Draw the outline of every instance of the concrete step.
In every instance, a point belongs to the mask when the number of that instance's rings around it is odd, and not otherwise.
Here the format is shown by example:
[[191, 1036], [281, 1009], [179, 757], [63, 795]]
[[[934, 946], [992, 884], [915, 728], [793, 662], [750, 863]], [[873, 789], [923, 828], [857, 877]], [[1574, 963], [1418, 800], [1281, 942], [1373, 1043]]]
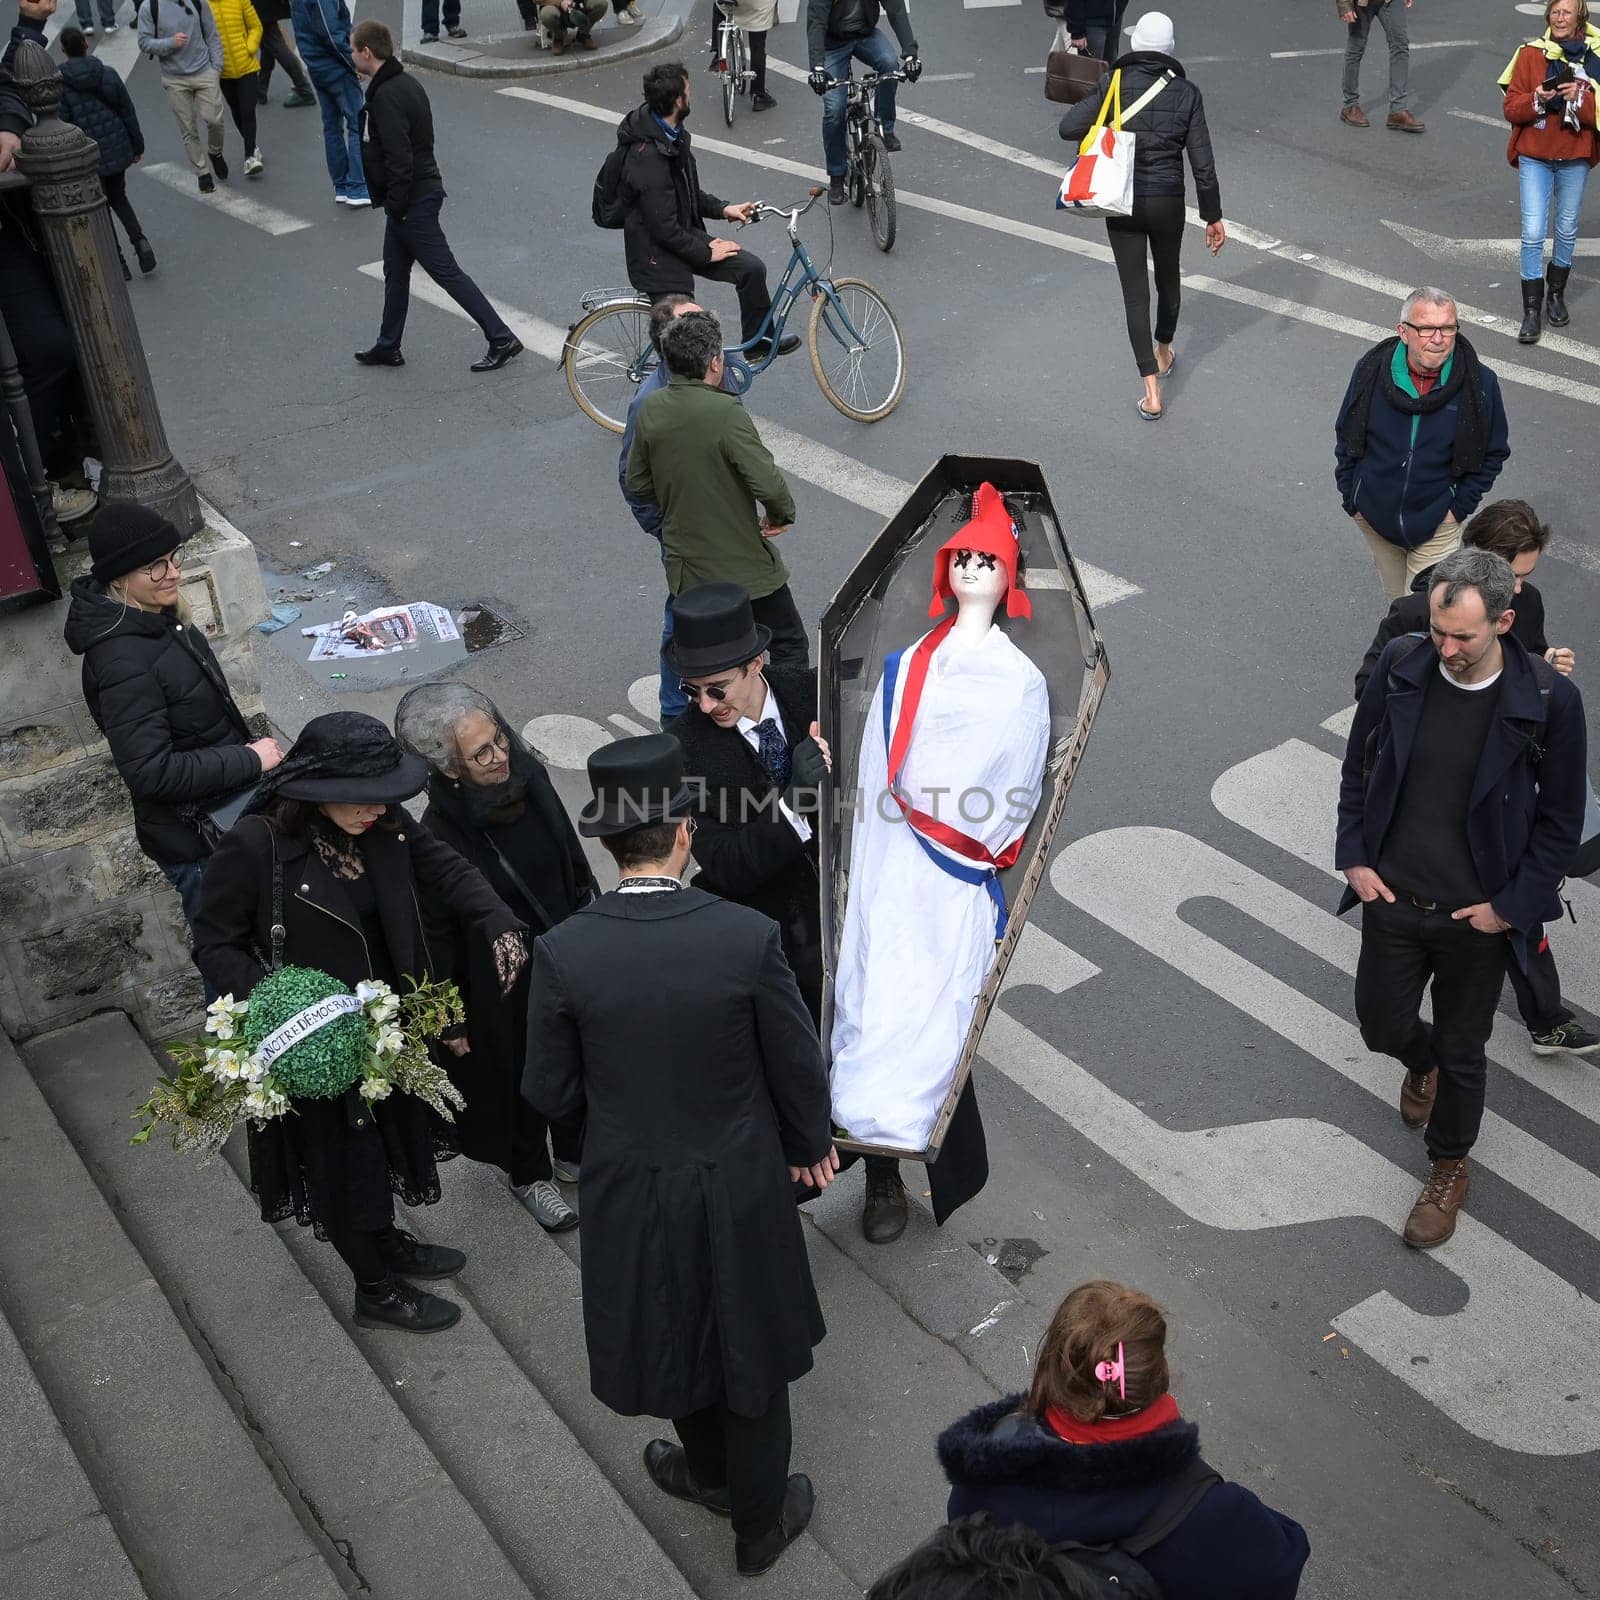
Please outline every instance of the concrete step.
[[[159, 1143], [130, 1148], [129, 1110], [142, 1099], [158, 1068], [123, 1013], [105, 1013], [27, 1045], [26, 1060], [49, 1106], [169, 1296], [179, 1303], [242, 1422], [279, 1481], [338, 1554], [345, 1587], [370, 1590], [388, 1600], [431, 1600], [450, 1593], [470, 1593], [477, 1600], [529, 1600], [531, 1590], [363, 1355], [333, 1320], [277, 1232], [261, 1223], [254, 1200], [225, 1160], [204, 1165]], [[307, 1244], [337, 1267], [333, 1251], [307, 1237]], [[348, 1302], [348, 1279], [338, 1289]]]
[[[0, 1034], [0, 1217], [0, 1305], [94, 1492], [148, 1593], [163, 1600], [337, 1600], [344, 1594], [317, 1541], [295, 1515], [150, 1272], [68, 1141], [10, 1043]], [[109, 1067], [124, 1073], [125, 1096], [147, 1081], [151, 1057], [122, 1043]], [[6, 1500], [21, 1494], [14, 1479], [6, 1480]]]
[[0, 1505], [0, 1594], [39, 1600], [74, 1600], [93, 1593], [97, 1600], [147, 1600], [146, 1593], [71, 1448], [7, 1320], [0, 1315], [0, 1414], [6, 1421], [0, 1432], [0, 1482], [6, 1486]]

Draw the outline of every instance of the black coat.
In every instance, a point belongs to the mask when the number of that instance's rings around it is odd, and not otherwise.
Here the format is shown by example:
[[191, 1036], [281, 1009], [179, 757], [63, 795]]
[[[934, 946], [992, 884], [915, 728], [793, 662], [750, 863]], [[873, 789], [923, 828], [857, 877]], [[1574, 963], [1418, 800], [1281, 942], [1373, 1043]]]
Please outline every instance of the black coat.
[[74, 580], [64, 634], [70, 650], [83, 657], [83, 694], [92, 719], [110, 744], [112, 756], [131, 794], [139, 844], [146, 854], [163, 866], [204, 859], [209, 850], [193, 816], [195, 807], [255, 782], [261, 775], [260, 759], [247, 745], [251, 736], [204, 635], [169, 612], [144, 612], [123, 605], [90, 577]]
[[1183, 163], [1185, 150], [1195, 177], [1197, 208], [1204, 222], [1220, 221], [1223, 213], [1211, 142], [1200, 91], [1186, 77], [1177, 59], [1158, 52], [1132, 52], [1119, 57], [1099, 81], [1094, 92], [1064, 113], [1060, 126], [1061, 138], [1078, 144], [1094, 124], [1110, 84], [1110, 72], [1121, 68], [1121, 98], [1124, 108], [1132, 106], [1164, 72], [1174, 77], [1153, 101], [1123, 123], [1125, 130], [1136, 133], [1134, 153], [1134, 199], [1186, 196]]
[[75, 124], [99, 146], [99, 171], [103, 177], [124, 172], [145, 150], [144, 140], [137, 114], [124, 82], [116, 71], [94, 56], [63, 59], [60, 68], [62, 87], [60, 113], [62, 120]]
[[412, 76], [405, 73], [398, 57], [385, 61], [367, 87], [361, 125], [363, 168], [373, 200], [395, 218], [403, 218], [412, 202], [445, 191], [434, 153], [434, 134], [430, 103], [424, 87]]
[[606, 894], [534, 943], [525, 1097], [548, 1119], [565, 1119], [586, 1106], [581, 1233], [583, 1308], [593, 1394], [619, 1414], [677, 1417], [723, 1400], [738, 1415], [760, 1416], [778, 1388], [804, 1374], [825, 1331], [786, 1167], [816, 1164], [830, 1149], [830, 1102], [818, 1041], [770, 921], [693, 888], [654, 894]]
[[[686, 782], [702, 786], [693, 853], [700, 869], [693, 882], [714, 894], [760, 911], [778, 924], [784, 950], [814, 1017], [820, 1017], [821, 971], [820, 896], [815, 825], [809, 842], [804, 843], [774, 803], [779, 791], [770, 773], [737, 729], [721, 729], [693, 703], [665, 728], [684, 748]], [[768, 665], [764, 670], [791, 744], [804, 739], [817, 714], [817, 676], [811, 668]]]
[[647, 105], [642, 105], [622, 120], [616, 137], [627, 149], [619, 193], [627, 208], [624, 226], [627, 272], [634, 289], [650, 295], [693, 291], [695, 274], [711, 266], [710, 238], [706, 230], [706, 218], [721, 219], [726, 203], [701, 188], [688, 130], [680, 128], [677, 140], [669, 138]]
[[[1433, 569], [1429, 568], [1413, 580], [1412, 592], [1392, 602], [1358, 670], [1355, 681], [1356, 699], [1360, 699], [1378, 658], [1389, 641], [1402, 635], [1428, 632], [1431, 624], [1430, 606], [1431, 574]], [[1513, 601], [1515, 616], [1510, 632], [1533, 655], [1542, 657], [1549, 647], [1546, 637], [1542, 596], [1531, 582], [1525, 581]]]
[[[1181, 1420], [1136, 1438], [1084, 1446], [1063, 1441], [1030, 1415], [1019, 1414], [1025, 1397], [1017, 1395], [983, 1405], [950, 1427], [938, 1440], [939, 1457], [952, 1487], [948, 1507], [949, 1519], [986, 1511], [997, 1524], [1022, 1523], [1050, 1542], [1103, 1543], [1132, 1535], [1153, 1510], [1169, 1480], [1198, 1454], [1198, 1428]], [[1141, 1557], [1167, 1600], [1293, 1600], [1310, 1550], [1304, 1529], [1241, 1486], [1226, 1482], [1214, 1485], [1173, 1532]]]

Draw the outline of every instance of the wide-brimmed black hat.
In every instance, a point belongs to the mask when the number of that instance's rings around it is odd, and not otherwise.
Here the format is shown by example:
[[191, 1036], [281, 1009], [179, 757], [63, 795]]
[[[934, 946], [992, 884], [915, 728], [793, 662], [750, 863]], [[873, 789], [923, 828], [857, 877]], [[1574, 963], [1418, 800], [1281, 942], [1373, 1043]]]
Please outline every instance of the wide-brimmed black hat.
[[683, 782], [683, 749], [672, 735], [664, 733], [622, 739], [603, 745], [588, 758], [587, 769], [594, 796], [580, 813], [579, 832], [588, 838], [612, 836], [688, 816], [694, 792]]
[[407, 751], [379, 719], [363, 713], [342, 711], [322, 715], [308, 722], [280, 765], [265, 776], [257, 790], [251, 809], [257, 809], [273, 795], [310, 802], [356, 804], [397, 804], [420, 793], [427, 784], [428, 763]]
[[697, 677], [743, 665], [765, 652], [771, 640], [771, 630], [754, 622], [749, 595], [741, 586], [731, 583], [706, 583], [686, 590], [672, 601], [673, 636], [664, 652], [668, 665], [681, 677]]

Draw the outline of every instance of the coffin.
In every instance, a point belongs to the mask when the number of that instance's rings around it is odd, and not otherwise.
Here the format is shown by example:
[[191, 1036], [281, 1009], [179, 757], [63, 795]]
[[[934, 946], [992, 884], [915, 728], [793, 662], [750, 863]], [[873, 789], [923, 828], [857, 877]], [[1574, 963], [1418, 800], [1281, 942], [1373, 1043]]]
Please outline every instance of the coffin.
[[1000, 878], [1009, 911], [1008, 925], [971, 1020], [950, 1086], [925, 1148], [912, 1150], [839, 1138], [841, 1150], [935, 1161], [981, 1042], [984, 1026], [1022, 932], [1108, 679], [1109, 662], [1043, 472], [1035, 462], [948, 454], [936, 463], [865, 552], [822, 616], [819, 651], [819, 711], [833, 751], [834, 769], [821, 820], [819, 845], [824, 976], [822, 1037], [827, 1051], [833, 1034], [834, 978], [849, 885], [856, 774], [864, 722], [879, 713], [872, 699], [887, 654], [907, 646], [934, 624], [928, 615], [935, 553], [971, 516], [972, 493], [985, 480], [1001, 491], [1018, 529], [1033, 619], [1012, 622], [1001, 609], [995, 621], [1041, 670], [1050, 693], [1051, 737], [1041, 801], [1026, 831], [1019, 858]]

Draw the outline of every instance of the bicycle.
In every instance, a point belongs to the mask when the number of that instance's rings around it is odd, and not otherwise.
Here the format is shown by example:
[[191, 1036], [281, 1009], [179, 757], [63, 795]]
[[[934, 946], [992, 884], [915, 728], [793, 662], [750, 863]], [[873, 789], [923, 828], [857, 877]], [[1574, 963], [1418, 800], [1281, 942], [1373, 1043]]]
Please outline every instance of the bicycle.
[[887, 73], [866, 73], [860, 78], [828, 79], [827, 90], [844, 86], [847, 96], [846, 119], [846, 188], [854, 207], [866, 204], [874, 243], [884, 253], [892, 249], [898, 228], [894, 182], [875, 107], [875, 91], [880, 82], [911, 82], [904, 70]]
[[737, 98], [749, 92], [754, 76], [749, 60], [746, 34], [734, 19], [735, 4], [730, 4], [725, 0], [714, 0], [722, 18], [719, 27], [718, 59], [722, 64], [718, 74], [722, 82], [722, 98], [725, 123], [729, 128], [733, 127]]
[[[754, 377], [773, 363], [791, 311], [804, 291], [812, 298], [807, 338], [813, 373], [826, 399], [851, 420], [874, 422], [894, 411], [904, 392], [907, 364], [903, 335], [892, 309], [877, 288], [855, 277], [830, 278], [818, 268], [798, 236], [799, 221], [826, 191], [813, 186], [805, 204], [786, 208], [755, 201], [750, 214], [751, 225], [769, 216], [785, 217], [792, 251], [760, 330], [728, 354]], [[585, 315], [568, 330], [561, 363], [573, 398], [585, 414], [613, 433], [623, 434], [628, 406], [638, 385], [652, 372], [659, 357], [649, 338], [650, 298], [630, 291], [601, 290], [588, 292], [581, 301]], [[767, 347], [758, 359], [743, 360], [765, 342]]]

